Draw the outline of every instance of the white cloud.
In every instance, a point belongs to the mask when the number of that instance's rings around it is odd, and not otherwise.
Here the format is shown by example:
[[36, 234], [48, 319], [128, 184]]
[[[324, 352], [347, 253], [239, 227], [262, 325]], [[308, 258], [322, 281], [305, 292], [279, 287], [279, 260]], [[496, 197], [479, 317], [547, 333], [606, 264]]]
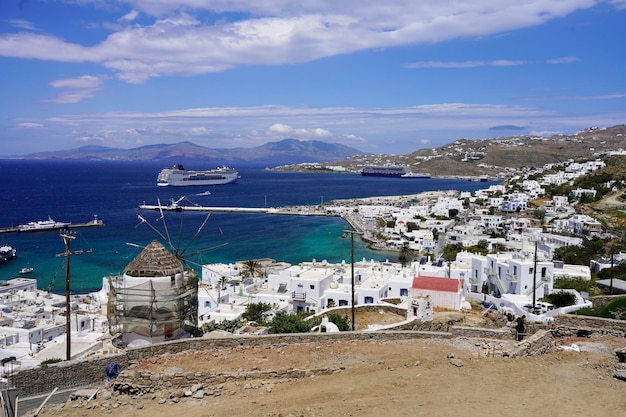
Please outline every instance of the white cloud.
[[331, 138], [335, 136], [332, 133], [326, 129], [320, 128], [294, 128], [288, 125], [283, 124], [279, 123], [275, 123], [268, 128], [268, 134], [281, 137], [290, 136], [294, 136], [300, 139], [308, 139]]
[[517, 66], [526, 64], [526, 61], [517, 61], [501, 59], [500, 60], [482, 61], [459, 61], [455, 62], [433, 61], [416, 62], [405, 64], [405, 68], [469, 68], [491, 66]]
[[74, 103], [79, 102], [86, 98], [93, 97], [97, 91], [99, 91], [103, 82], [102, 78], [88, 75], [85, 75], [80, 77], [61, 79], [50, 82], [50, 87], [64, 89], [66, 90], [59, 94], [55, 98], [49, 99], [44, 101], [61, 104]]
[[133, 10], [130, 12], [118, 19], [118, 22], [131, 22], [133, 21], [139, 16], [139, 12], [135, 10]]
[[23, 123], [19, 123], [16, 125], [17, 127], [33, 129], [38, 129], [43, 127], [44, 125], [40, 123], [36, 123], [24, 122]]
[[29, 30], [36, 30], [36, 29], [35, 25], [31, 22], [27, 20], [21, 19], [13, 19], [8, 21], [12, 26], [20, 29]]
[[[82, 39], [64, 40], [53, 36], [28, 33], [6, 34], [0, 37], [0, 56], [68, 62], [96, 62], [114, 71], [120, 79], [133, 83], [141, 83], [151, 77], [204, 74], [243, 65], [273, 65], [306, 62], [326, 57], [371, 49], [439, 42], [459, 38], [491, 35], [536, 25], [596, 4], [595, 0], [524, 0], [515, 0], [458, 2], [454, 0], [412, 2], [404, 0], [392, 0], [381, 2], [310, 0], [295, 2], [288, 0], [259, 1], [245, 0], [117, 0], [130, 6], [131, 10], [119, 18], [118, 22], [134, 22], [118, 29], [96, 45], [81, 45]], [[437, 66], [522, 65], [521, 61], [502, 60], [485, 62], [417, 63], [413, 65]], [[138, 23], [139, 12], [155, 19], [150, 23]], [[236, 21], [234, 16], [244, 16]]]
[[561, 57], [547, 60], [546, 62], [549, 64], [568, 64], [582, 61], [579, 58], [570, 56], [566, 56], [568, 57]]

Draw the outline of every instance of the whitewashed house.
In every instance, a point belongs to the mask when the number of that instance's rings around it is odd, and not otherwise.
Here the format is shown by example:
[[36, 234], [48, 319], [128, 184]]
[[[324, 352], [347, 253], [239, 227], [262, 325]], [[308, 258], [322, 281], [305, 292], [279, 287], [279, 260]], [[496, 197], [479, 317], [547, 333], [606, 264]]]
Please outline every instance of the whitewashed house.
[[418, 276], [413, 279], [411, 294], [411, 298], [423, 297], [427, 297], [431, 300], [433, 307], [457, 311], [461, 309], [463, 299], [465, 295], [465, 285], [462, 279], [443, 279], [438, 277]]

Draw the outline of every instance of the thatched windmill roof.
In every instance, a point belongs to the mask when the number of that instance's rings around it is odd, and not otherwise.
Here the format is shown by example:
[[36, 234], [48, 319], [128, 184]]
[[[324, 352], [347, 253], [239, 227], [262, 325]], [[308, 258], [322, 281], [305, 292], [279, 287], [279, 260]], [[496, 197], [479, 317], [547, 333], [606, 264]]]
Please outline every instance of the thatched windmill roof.
[[183, 272], [183, 267], [180, 261], [159, 242], [155, 240], [150, 243], [140, 254], [127, 265], [124, 271], [125, 274], [134, 277], [162, 277], [171, 276]]

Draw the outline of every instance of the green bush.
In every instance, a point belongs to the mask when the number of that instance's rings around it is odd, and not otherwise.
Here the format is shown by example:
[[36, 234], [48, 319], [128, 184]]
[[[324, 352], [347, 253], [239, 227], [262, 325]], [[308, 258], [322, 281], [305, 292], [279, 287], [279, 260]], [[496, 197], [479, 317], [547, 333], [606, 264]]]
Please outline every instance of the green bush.
[[59, 358], [48, 358], [50, 359], [43, 360], [41, 363], [42, 366], [45, 366], [51, 364], [62, 362], [63, 360]]
[[576, 303], [576, 295], [570, 292], [559, 291], [550, 294], [543, 298], [543, 300], [548, 302], [552, 304], [557, 308], [573, 305]]
[[268, 334], [302, 333], [309, 332], [314, 325], [311, 321], [305, 321], [306, 315], [302, 314], [284, 313], [278, 313], [269, 324]]

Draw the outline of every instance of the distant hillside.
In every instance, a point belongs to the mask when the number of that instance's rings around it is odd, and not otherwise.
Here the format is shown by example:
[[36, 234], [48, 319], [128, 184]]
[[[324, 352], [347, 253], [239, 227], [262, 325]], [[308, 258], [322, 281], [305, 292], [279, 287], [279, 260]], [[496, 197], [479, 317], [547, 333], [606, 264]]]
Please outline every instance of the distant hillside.
[[319, 141], [302, 141], [294, 139], [285, 139], [278, 142], [272, 142], [252, 148], [214, 149], [200, 146], [190, 142], [182, 142], [174, 144], [166, 144], [150, 145], [129, 149], [123, 149], [98, 146], [87, 146], [61, 151], [33, 153], [21, 156], [20, 159], [35, 160], [91, 160], [114, 161], [161, 161], [165, 163], [174, 163], [200, 160], [205, 164], [223, 165], [221, 164], [242, 165], [273, 166], [286, 164], [334, 162], [348, 157], [364, 154], [357, 150], [343, 145], [327, 143]]
[[465, 177], [483, 175], [496, 175], [505, 173], [513, 169], [517, 170], [525, 168], [542, 167], [547, 164], [562, 162], [568, 160], [589, 159], [605, 152], [626, 149], [626, 125], [618, 125], [610, 128], [589, 128], [571, 135], [555, 135], [551, 137], [519, 136], [478, 140], [461, 139], [437, 148], [425, 148], [406, 155], [368, 155], [351, 157], [337, 163], [358, 170], [364, 165], [377, 164], [375, 165], [394, 164], [410, 166], [413, 172], [427, 172], [434, 176], [456, 176]]

